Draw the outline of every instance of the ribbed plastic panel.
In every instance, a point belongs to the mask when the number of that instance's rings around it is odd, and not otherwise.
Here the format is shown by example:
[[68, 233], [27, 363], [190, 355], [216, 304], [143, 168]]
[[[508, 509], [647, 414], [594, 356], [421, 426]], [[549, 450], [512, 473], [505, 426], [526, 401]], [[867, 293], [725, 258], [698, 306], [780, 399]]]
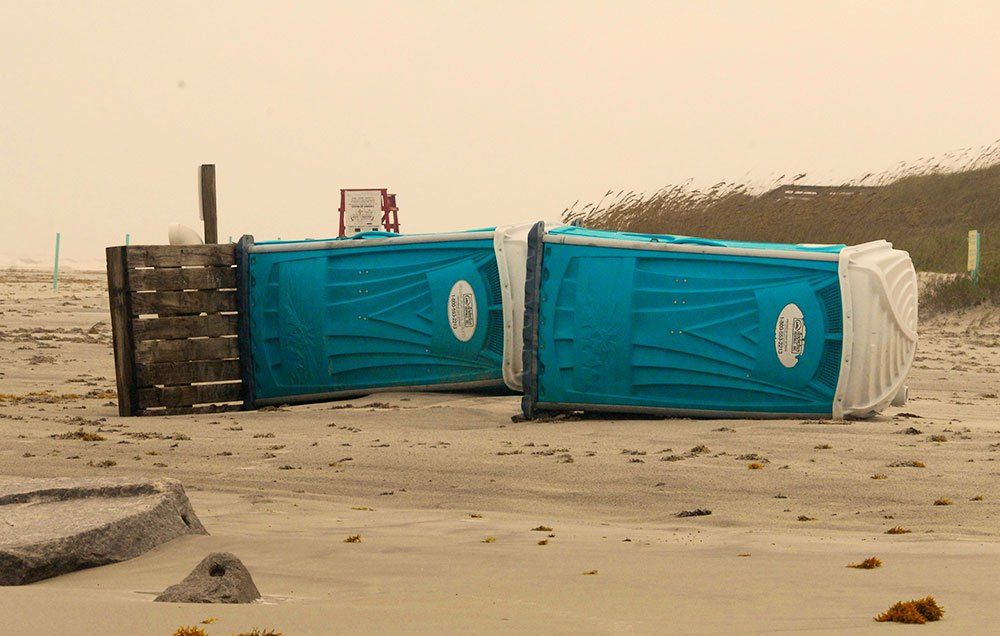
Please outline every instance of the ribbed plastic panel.
[[528, 223], [496, 227], [494, 234], [494, 249], [498, 271], [497, 283], [502, 296], [503, 332], [500, 336], [503, 347], [503, 376], [507, 387], [518, 392], [522, 390], [523, 339], [526, 274], [528, 255], [527, 241], [529, 232], [536, 223]]
[[846, 249], [841, 254], [840, 273], [842, 290], [845, 300], [845, 342], [849, 344], [844, 356], [834, 415], [860, 417], [866, 417], [886, 408], [903, 387], [914, 357], [917, 343], [917, 278], [907, 252], [893, 249], [889, 242], [878, 241]]

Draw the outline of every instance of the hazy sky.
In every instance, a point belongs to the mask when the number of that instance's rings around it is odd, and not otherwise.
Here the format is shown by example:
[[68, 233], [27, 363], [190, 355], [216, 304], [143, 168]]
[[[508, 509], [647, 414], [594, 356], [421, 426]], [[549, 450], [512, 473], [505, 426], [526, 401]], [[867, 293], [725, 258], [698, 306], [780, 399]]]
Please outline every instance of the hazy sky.
[[137, 1], [47, 2], [0, 0], [0, 219], [0, 256], [50, 259], [55, 231], [62, 231], [65, 258], [95, 263], [129, 231], [135, 244], [165, 242], [168, 223], [183, 222], [198, 228], [197, 168], [202, 162], [218, 164], [220, 238], [251, 232], [259, 239], [335, 236], [340, 187], [388, 187], [398, 194], [403, 232], [457, 229], [557, 215], [569, 203], [598, 199], [609, 187], [649, 191], [690, 178], [698, 185], [725, 179], [765, 182], [783, 173], [809, 172], [811, 181], [832, 182], [894, 167], [899, 162], [989, 143], [1000, 137], [1000, 2], [551, 2], [145, 2]]

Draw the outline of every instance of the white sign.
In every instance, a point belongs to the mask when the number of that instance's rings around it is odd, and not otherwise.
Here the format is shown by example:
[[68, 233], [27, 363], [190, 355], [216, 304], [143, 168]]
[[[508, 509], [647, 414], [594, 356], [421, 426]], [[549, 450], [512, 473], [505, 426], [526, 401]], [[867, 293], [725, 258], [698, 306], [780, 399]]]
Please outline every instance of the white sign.
[[477, 324], [477, 309], [475, 295], [471, 285], [465, 280], [458, 280], [451, 289], [448, 299], [448, 317], [450, 327], [454, 335], [459, 341], [466, 342], [470, 340], [475, 332]]
[[798, 358], [804, 351], [806, 329], [802, 312], [796, 304], [789, 303], [781, 311], [775, 325], [775, 350], [781, 364], [787, 368], [792, 368], [797, 364]]
[[344, 220], [345, 232], [349, 234], [358, 232], [377, 231], [382, 230], [382, 195], [380, 190], [349, 190], [344, 192]]
[[980, 251], [980, 234], [978, 230], [970, 230], [968, 234], [968, 248], [967, 271], [970, 272], [975, 272], [979, 269]]

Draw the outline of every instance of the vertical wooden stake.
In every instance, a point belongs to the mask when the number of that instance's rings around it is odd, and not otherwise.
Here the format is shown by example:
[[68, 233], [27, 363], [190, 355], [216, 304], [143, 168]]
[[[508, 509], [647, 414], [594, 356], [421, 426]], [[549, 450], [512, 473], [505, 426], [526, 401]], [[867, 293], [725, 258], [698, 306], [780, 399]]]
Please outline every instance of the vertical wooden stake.
[[60, 246], [60, 233], [56, 232], [55, 251], [54, 263], [53, 276], [53, 289], [58, 289], [59, 256]]
[[124, 416], [135, 415], [138, 407], [138, 392], [135, 375], [135, 360], [131, 300], [129, 293], [127, 256], [128, 247], [108, 247], [106, 251], [108, 284], [113, 344], [116, 373], [119, 415]]
[[202, 164], [200, 170], [200, 191], [201, 213], [204, 224], [204, 243], [209, 244], [218, 244], [218, 238], [215, 166], [215, 164]]

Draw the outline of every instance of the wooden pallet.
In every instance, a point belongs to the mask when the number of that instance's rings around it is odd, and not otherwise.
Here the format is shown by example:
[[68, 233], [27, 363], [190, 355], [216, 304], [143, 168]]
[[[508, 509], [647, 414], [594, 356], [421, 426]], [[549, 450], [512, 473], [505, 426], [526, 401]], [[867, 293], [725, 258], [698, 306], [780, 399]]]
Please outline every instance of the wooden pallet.
[[234, 244], [184, 246], [124, 246], [106, 248], [107, 266], [120, 416], [155, 415], [225, 410], [241, 408], [244, 397], [239, 348], [236, 251]]

